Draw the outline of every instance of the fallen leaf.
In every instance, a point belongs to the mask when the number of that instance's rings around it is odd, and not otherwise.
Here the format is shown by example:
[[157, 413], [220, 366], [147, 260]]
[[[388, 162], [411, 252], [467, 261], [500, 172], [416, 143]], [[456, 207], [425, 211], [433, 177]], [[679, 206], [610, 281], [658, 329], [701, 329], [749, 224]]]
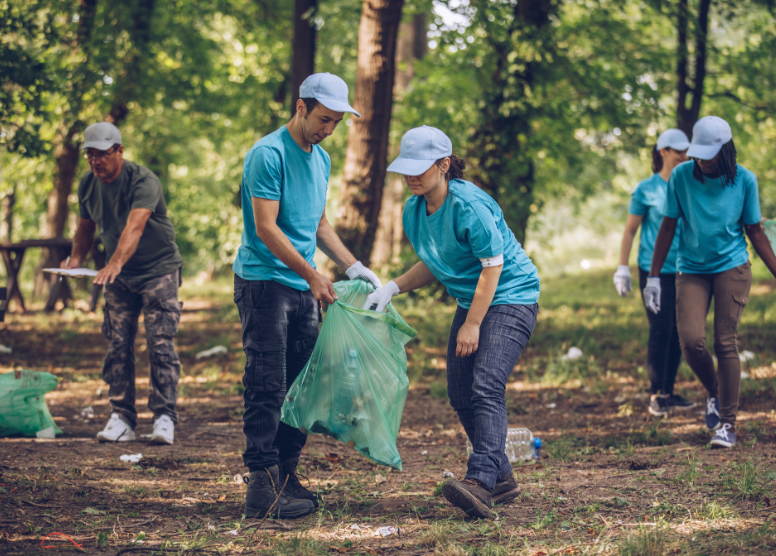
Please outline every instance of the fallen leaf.
[[218, 499], [218, 501], [225, 501], [226, 499], [226, 495], [221, 495]]
[[341, 459], [336, 453], [329, 453], [328, 455], [324, 456], [324, 459], [333, 463], [338, 463], [342, 460]]
[[380, 474], [377, 474], [375, 478], [375, 483], [377, 484], [381, 484], [385, 482], [387, 482], [387, 478], [384, 476]]
[[103, 515], [107, 512], [90, 507], [88, 507], [84, 509], [84, 513], [95, 515]]

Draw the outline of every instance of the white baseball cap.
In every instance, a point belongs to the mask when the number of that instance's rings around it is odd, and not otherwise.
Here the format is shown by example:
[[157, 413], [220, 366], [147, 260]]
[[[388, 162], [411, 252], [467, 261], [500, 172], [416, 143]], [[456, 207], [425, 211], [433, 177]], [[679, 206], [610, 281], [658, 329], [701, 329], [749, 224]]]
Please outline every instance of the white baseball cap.
[[687, 157], [697, 158], [703, 160], [711, 160], [718, 154], [724, 144], [732, 140], [732, 132], [728, 123], [721, 118], [714, 116], [707, 116], [697, 121], [693, 128], [693, 133], [692, 140], [687, 153]]
[[393, 172], [409, 176], [418, 176], [427, 171], [437, 160], [452, 155], [452, 144], [450, 139], [439, 129], [425, 125], [421, 127], [412, 129], [405, 133], [401, 140], [399, 157], [391, 163], [387, 170]]
[[338, 112], [347, 112], [352, 113], [358, 117], [362, 117], [355, 109], [351, 107], [348, 101], [348, 86], [340, 77], [327, 73], [319, 73], [308, 76], [300, 87], [300, 98], [313, 98], [319, 101], [322, 105], [331, 110]]
[[678, 151], [682, 151], [688, 149], [690, 143], [685, 133], [678, 129], [673, 128], [667, 130], [660, 134], [657, 141], [657, 150], [660, 150], [664, 148], [671, 148]]
[[122, 144], [121, 134], [117, 127], [108, 122], [100, 122], [87, 127], [84, 133], [84, 142], [82, 145], [81, 150], [89, 148], [94, 148], [103, 151], [110, 149], [115, 144]]

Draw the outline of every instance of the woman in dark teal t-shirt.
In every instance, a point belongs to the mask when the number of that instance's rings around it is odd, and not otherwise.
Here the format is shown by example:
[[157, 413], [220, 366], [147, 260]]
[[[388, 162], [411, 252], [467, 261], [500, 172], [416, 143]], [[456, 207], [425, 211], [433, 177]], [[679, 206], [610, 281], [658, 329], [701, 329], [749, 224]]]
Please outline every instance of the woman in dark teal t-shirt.
[[[668, 180], [674, 168], [687, 160], [686, 152], [689, 145], [688, 137], [680, 129], [668, 129], [660, 135], [652, 152], [653, 175], [639, 183], [632, 195], [621, 246], [620, 263], [614, 276], [614, 284], [617, 291], [624, 298], [631, 289], [631, 276], [628, 264], [633, 241], [640, 225], [641, 231], [638, 254], [639, 281], [642, 292], [646, 284], [655, 241], [662, 220]], [[667, 259], [661, 271], [663, 309], [658, 315], [646, 310], [649, 326], [649, 337], [647, 347], [647, 367], [650, 384], [651, 396], [648, 411], [654, 416], [664, 416], [672, 409], [688, 409], [697, 405], [674, 392], [674, 385], [681, 358], [681, 354], [674, 307], [675, 299], [676, 261], [678, 246], [678, 236], [673, 243]]]
[[406, 204], [403, 216], [404, 229], [421, 261], [408, 272], [372, 293], [363, 308], [382, 311], [394, 295], [423, 287], [438, 279], [459, 302], [450, 333], [447, 355], [448, 396], [473, 446], [465, 480], [450, 479], [442, 487], [446, 499], [471, 515], [488, 517], [491, 503], [502, 504], [517, 496], [518, 490], [505, 449], [507, 426], [505, 391], [507, 380], [534, 329], [538, 310], [539, 280], [537, 270], [505, 222], [503, 213], [497, 203], [477, 186], [463, 179], [464, 162], [453, 155], [450, 139], [437, 128], [425, 126], [408, 131], [402, 139], [400, 156], [387, 170], [403, 174], [413, 195]]

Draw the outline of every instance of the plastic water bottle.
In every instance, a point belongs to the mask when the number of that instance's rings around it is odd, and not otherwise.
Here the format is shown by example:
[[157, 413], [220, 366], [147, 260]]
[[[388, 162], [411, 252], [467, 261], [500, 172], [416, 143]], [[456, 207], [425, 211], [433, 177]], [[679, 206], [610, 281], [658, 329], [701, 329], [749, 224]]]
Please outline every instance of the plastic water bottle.
[[358, 395], [359, 372], [358, 353], [356, 349], [351, 348], [345, 362], [344, 371], [340, 376], [335, 386], [336, 390], [333, 402], [333, 419], [341, 431], [350, 425], [351, 415], [353, 412], [353, 399]]
[[[533, 434], [526, 428], [509, 428], [507, 432], [505, 451], [510, 463], [514, 463], [522, 461], [528, 461], [540, 458], [541, 440], [538, 438], [534, 438]], [[473, 446], [468, 438], [466, 447], [467, 453], [467, 457], [473, 453]]]

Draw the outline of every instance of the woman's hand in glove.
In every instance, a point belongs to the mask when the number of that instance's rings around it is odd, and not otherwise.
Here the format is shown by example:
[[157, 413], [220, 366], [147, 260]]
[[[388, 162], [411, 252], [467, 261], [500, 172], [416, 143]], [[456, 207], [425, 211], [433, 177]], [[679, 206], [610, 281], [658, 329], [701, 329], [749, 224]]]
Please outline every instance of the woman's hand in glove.
[[389, 283], [378, 288], [368, 296], [362, 310], [373, 310], [378, 312], [382, 312], [394, 296], [399, 294], [400, 290], [394, 281], [390, 281]]

